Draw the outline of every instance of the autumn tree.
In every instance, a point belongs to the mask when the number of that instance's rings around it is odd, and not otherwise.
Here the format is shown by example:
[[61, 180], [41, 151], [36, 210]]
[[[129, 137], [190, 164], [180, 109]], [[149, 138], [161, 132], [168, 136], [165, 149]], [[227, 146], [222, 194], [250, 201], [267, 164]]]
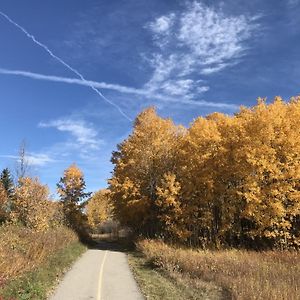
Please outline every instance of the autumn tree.
[[225, 245], [257, 248], [270, 247], [300, 247], [300, 130], [298, 125], [300, 117], [300, 97], [292, 98], [288, 103], [277, 96], [272, 103], [267, 104], [265, 99], [259, 99], [257, 105], [251, 108], [242, 107], [239, 112], [232, 116], [216, 113], [196, 119], [187, 130], [175, 125], [171, 120], [160, 118], [152, 107], [147, 109], [138, 116], [135, 122], [132, 134], [118, 146], [118, 151], [113, 153], [112, 161], [115, 165], [110, 187], [115, 216], [124, 224], [147, 236], [160, 236], [194, 245], [221, 247]]
[[136, 119], [134, 124], [133, 133], [123, 142], [118, 147], [118, 151], [113, 153], [112, 161], [115, 166], [112, 179], [110, 181], [111, 196], [114, 206], [114, 211], [121, 223], [129, 226], [138, 232], [143, 232], [148, 235], [152, 236], [161, 232], [160, 231], [157, 212], [158, 208], [156, 203], [157, 197], [157, 188], [160, 184], [165, 173], [170, 173], [175, 172], [175, 157], [177, 150], [176, 143], [183, 131], [181, 127], [176, 127], [170, 119], [163, 119], [156, 115], [155, 108], [149, 108], [140, 114]]
[[178, 162], [179, 166], [179, 178], [182, 188], [182, 197], [187, 201], [184, 218], [190, 233], [190, 237], [196, 244], [201, 237], [203, 243], [209, 241], [216, 240], [220, 224], [219, 215], [220, 215], [218, 201], [215, 196], [215, 178], [218, 171], [218, 166], [219, 154], [221, 150], [221, 136], [215, 121], [200, 117], [196, 119], [189, 129], [182, 144]]
[[157, 188], [157, 198], [155, 202], [158, 210], [157, 215], [158, 220], [160, 224], [160, 229], [161, 237], [170, 239], [183, 241], [187, 239], [190, 235], [188, 230], [184, 221], [184, 209], [182, 204], [181, 195], [181, 187], [180, 183], [176, 180], [176, 176], [171, 173], [165, 173], [162, 179], [160, 184]]
[[57, 185], [57, 190], [60, 196], [60, 199], [63, 204], [64, 213], [68, 222], [71, 227], [75, 229], [79, 233], [83, 233], [86, 219], [84, 213], [83, 215], [82, 210], [85, 204], [84, 200], [91, 195], [85, 191], [85, 183], [84, 176], [82, 172], [76, 165], [77, 164], [73, 164], [65, 170], [63, 176]]
[[110, 194], [109, 190], [105, 189], [103, 189], [94, 193], [90, 199], [89, 199], [87, 204], [86, 207], [86, 212], [88, 223], [91, 229], [95, 230], [96, 229], [105, 221], [111, 218], [112, 212], [112, 207], [110, 199]]
[[253, 239], [257, 238], [264, 239], [274, 245], [299, 245], [299, 232], [293, 232], [293, 225], [300, 213], [300, 133], [298, 122], [300, 115], [300, 98], [295, 98], [286, 104], [281, 98], [276, 97], [273, 103], [267, 105], [264, 100], [260, 99], [258, 105], [250, 109], [244, 109], [236, 116], [243, 120], [243, 133], [240, 138], [241, 142], [239, 151], [240, 171], [242, 181], [240, 187], [236, 189], [237, 196], [246, 201], [241, 215], [246, 223], [248, 235]]
[[49, 210], [49, 190], [47, 186], [41, 184], [37, 178], [24, 177], [19, 179], [19, 183], [15, 189], [15, 202], [14, 209], [11, 213], [12, 215], [12, 219], [19, 222], [25, 226], [32, 229], [41, 231], [49, 228], [49, 222], [51, 218], [51, 210]]

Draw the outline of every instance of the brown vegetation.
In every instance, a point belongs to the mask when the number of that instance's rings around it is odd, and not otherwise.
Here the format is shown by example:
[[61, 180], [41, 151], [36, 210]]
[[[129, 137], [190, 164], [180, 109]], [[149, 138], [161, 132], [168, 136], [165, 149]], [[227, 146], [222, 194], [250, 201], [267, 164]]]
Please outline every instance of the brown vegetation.
[[[39, 266], [51, 256], [60, 252], [60, 250], [67, 249], [74, 243], [78, 245], [78, 234], [84, 230], [82, 221], [85, 217], [82, 211], [83, 207], [80, 202], [83, 197], [89, 195], [83, 192], [85, 185], [82, 172], [74, 165], [73, 165], [65, 171], [64, 176], [60, 181], [59, 190], [61, 197], [61, 202], [50, 200], [48, 187], [40, 183], [39, 178], [23, 177], [19, 177], [16, 185], [13, 185], [8, 169], [4, 170], [1, 175], [0, 182], [0, 233], [1, 238], [0, 243], [0, 286], [12, 281], [24, 274], [29, 274], [28, 272]], [[75, 232], [72, 230], [81, 228]]]
[[261, 252], [238, 250], [206, 251], [200, 251], [189, 249], [183, 249], [169, 246], [161, 241], [147, 240], [143, 240], [138, 243], [138, 249], [141, 250], [151, 264], [166, 271], [174, 278], [182, 279], [183, 276], [191, 286], [195, 286], [199, 281], [203, 281], [216, 284], [223, 288], [224, 293], [230, 298], [237, 299], [270, 299], [274, 300], [289, 299], [299, 299], [300, 289], [300, 283], [299, 279], [300, 269], [300, 253], [296, 251], [271, 251]]
[[71, 230], [63, 226], [52, 228], [46, 231], [35, 231], [22, 226], [12, 225], [5, 225], [0, 227], [0, 233], [1, 237], [0, 242], [0, 284], [4, 284], [8, 280], [16, 277], [26, 272], [31, 270], [40, 264], [47, 258], [59, 250], [65, 248], [71, 243], [78, 241], [77, 235]]

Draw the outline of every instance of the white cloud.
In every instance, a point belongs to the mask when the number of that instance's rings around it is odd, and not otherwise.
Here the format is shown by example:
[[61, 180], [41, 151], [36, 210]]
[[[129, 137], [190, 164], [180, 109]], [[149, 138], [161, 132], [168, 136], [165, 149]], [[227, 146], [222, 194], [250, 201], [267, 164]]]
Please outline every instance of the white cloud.
[[53, 127], [60, 131], [70, 133], [74, 139], [72, 142], [72, 144], [79, 146], [84, 152], [88, 150], [95, 150], [99, 149], [103, 141], [97, 137], [97, 132], [92, 126], [81, 120], [65, 119], [60, 119], [47, 122], [41, 122], [38, 127], [47, 128]]
[[[25, 158], [25, 162], [30, 166], [38, 166], [36, 167], [44, 166], [48, 164], [56, 161], [47, 154], [45, 153], [34, 153], [30, 152], [32, 153], [26, 153]], [[2, 157], [12, 159], [14, 160], [19, 161], [20, 157], [15, 155], [1, 155], [0, 157]]]
[[201, 87], [197, 87], [197, 91], [198, 93], [202, 93], [207, 92], [210, 88], [207, 86], [199, 86]]
[[[189, 79], [181, 79], [177, 80], [170, 80], [166, 81], [161, 85], [161, 89], [167, 94], [169, 94], [173, 96], [185, 96], [189, 95], [191, 91], [195, 89], [195, 84], [197, 83], [193, 80]], [[209, 90], [209, 86], [202, 86], [196, 88], [198, 94], [203, 93]]]
[[168, 15], [159, 17], [153, 22], [149, 23], [149, 26], [148, 26], [154, 33], [161, 34], [168, 34], [170, 29], [174, 22], [175, 14], [174, 15], [173, 13]]
[[38, 153], [30, 153], [26, 155], [26, 159], [29, 165], [36, 166], [44, 166], [48, 164], [48, 163], [55, 162], [55, 160], [51, 158], [50, 158], [48, 154]]
[[201, 74], [206, 75], [212, 74], [220, 71], [224, 69], [227, 65], [228, 64], [220, 63], [216, 66], [213, 66], [205, 68], [204, 67], [201, 71], [200, 70]]
[[152, 32], [154, 41], [159, 46], [164, 45], [153, 56], [151, 62], [154, 70], [151, 79], [145, 84], [145, 88], [154, 91], [162, 91], [169, 95], [179, 95], [179, 91], [174, 88], [174, 82], [183, 83], [182, 93], [187, 93], [188, 98], [197, 98], [200, 91], [202, 93], [208, 90], [207, 85], [200, 87], [193, 81], [195, 77], [202, 75], [206, 75], [218, 72], [231, 65], [236, 64], [240, 57], [244, 55], [247, 48], [247, 42], [253, 34], [258, 26], [256, 22], [258, 17], [248, 17], [243, 15], [237, 16], [232, 16], [225, 14], [222, 10], [207, 6], [199, 2], [188, 3], [183, 12], [171, 15], [161, 16], [151, 23], [148, 29]]
[[177, 80], [169, 81], [165, 82], [162, 86], [162, 89], [167, 93], [173, 95], [184, 95], [188, 93], [192, 88], [194, 83], [193, 80], [189, 79], [185, 79], [181, 80]]
[[151, 78], [147, 83], [145, 86], [145, 89], [150, 91], [154, 91], [158, 90], [162, 82], [164, 82], [166, 79], [171, 77], [171, 73], [174, 69], [176, 65], [176, 55], [172, 54], [168, 56], [170, 57], [165, 58], [160, 54], [156, 55], [154, 55], [153, 60], [152, 58], [151, 63], [154, 67], [154, 72]]
[[246, 17], [242, 15], [237, 17], [227, 16], [221, 11], [215, 10], [200, 3], [195, 2], [180, 16], [180, 26], [178, 34], [178, 40], [190, 49], [191, 55], [200, 60], [201, 65], [219, 64], [231, 59], [238, 57], [245, 49], [243, 43], [251, 34], [253, 26]]

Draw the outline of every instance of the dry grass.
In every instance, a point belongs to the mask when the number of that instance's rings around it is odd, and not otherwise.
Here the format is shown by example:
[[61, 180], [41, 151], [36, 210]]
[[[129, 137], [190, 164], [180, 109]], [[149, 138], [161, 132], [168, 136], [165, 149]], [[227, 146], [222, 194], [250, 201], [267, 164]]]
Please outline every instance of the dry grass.
[[62, 226], [54, 229], [50, 229], [45, 232], [36, 232], [23, 227], [9, 225], [0, 227], [0, 287], [6, 283], [8, 279], [13, 279], [33, 269], [40, 264], [50, 255], [67, 246], [78, 239], [74, 232], [67, 228]]
[[53, 292], [63, 275], [73, 263], [86, 249], [86, 247], [78, 241], [76, 241], [62, 249], [57, 251], [54, 255], [50, 255], [45, 261], [32, 271], [27, 272], [20, 276], [11, 280], [2, 288], [0, 288], [0, 300], [11, 300], [15, 299], [22, 300], [44, 300], [49, 299], [49, 297]]
[[140, 253], [130, 252], [128, 255], [129, 264], [140, 289], [145, 298], [151, 300], [179, 300], [186, 299], [184, 300], [223, 299], [222, 289], [210, 283], [201, 282], [198, 279], [196, 283], [191, 284], [191, 279], [187, 280], [184, 276], [179, 276], [178, 272], [175, 277], [174, 274], [165, 272], [160, 269], [153, 268], [148, 264], [146, 260]]
[[212, 251], [199, 251], [188, 249], [182, 249], [169, 246], [160, 241], [146, 240], [138, 242], [138, 249], [142, 251], [149, 262], [166, 271], [174, 278], [177, 274], [179, 281], [184, 277], [189, 279], [191, 285], [197, 285], [197, 280], [214, 283], [221, 287], [227, 292], [228, 298], [235, 299], [267, 299], [278, 300], [287, 299], [291, 300], [296, 299], [300, 299], [300, 253], [295, 251], [287, 251], [283, 252], [275, 251], [260, 252], [236, 250]]

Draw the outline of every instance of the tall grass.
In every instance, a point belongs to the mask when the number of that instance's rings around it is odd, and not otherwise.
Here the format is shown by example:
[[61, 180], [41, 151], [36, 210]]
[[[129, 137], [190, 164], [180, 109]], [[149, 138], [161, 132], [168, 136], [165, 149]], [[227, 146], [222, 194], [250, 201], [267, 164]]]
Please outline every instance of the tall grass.
[[16, 278], [20, 275], [33, 269], [40, 264], [50, 255], [67, 246], [78, 239], [75, 233], [71, 230], [62, 226], [50, 229], [44, 232], [37, 232], [24, 227], [14, 225], [0, 226], [0, 286], [5, 284], [10, 279]]
[[300, 299], [300, 253], [295, 251], [283, 251], [285, 252], [273, 251], [259, 252], [239, 250], [205, 251], [200, 251], [188, 249], [183, 249], [172, 247], [160, 241], [148, 240], [138, 241], [138, 249], [142, 251], [150, 263], [169, 272], [174, 277], [178, 273], [178, 278], [183, 275], [190, 279], [190, 283], [194, 284], [199, 280], [209, 282], [213, 282], [224, 289], [232, 299], [267, 299], [278, 300], [287, 299], [291, 300], [296, 299]]

